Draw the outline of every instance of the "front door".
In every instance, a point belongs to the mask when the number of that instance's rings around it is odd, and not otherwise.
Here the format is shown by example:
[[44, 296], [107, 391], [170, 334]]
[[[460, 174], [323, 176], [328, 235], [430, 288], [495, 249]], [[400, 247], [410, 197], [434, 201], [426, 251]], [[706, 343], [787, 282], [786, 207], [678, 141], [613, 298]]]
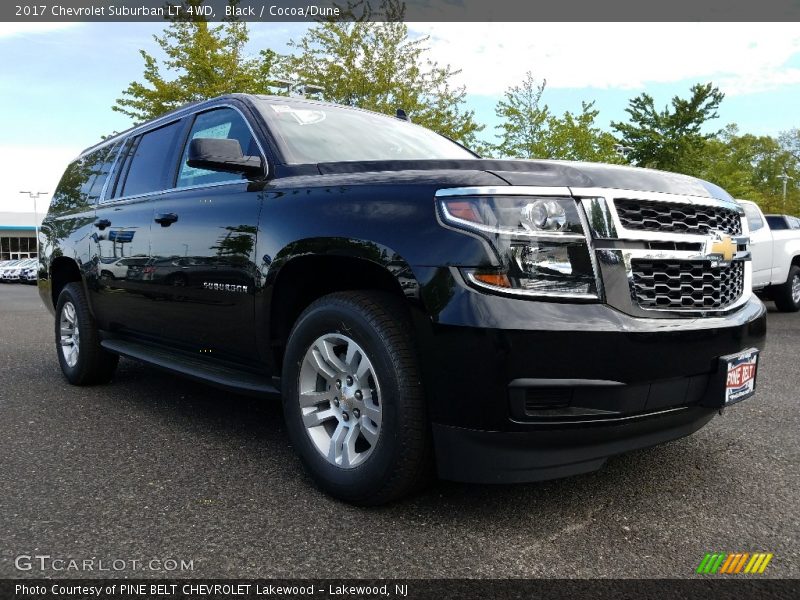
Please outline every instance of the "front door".
[[143, 278], [149, 294], [157, 298], [161, 327], [159, 334], [167, 341], [186, 346], [188, 350], [222, 358], [229, 357], [239, 362], [256, 361], [254, 318], [257, 271], [255, 253], [261, 197], [241, 175], [193, 168], [186, 164], [189, 142], [195, 138], [225, 138], [238, 140], [245, 154], [257, 155], [259, 150], [251, 131], [242, 114], [230, 107], [220, 107], [196, 115], [180, 159], [174, 190], [153, 199], [153, 221], [151, 225], [151, 261]]

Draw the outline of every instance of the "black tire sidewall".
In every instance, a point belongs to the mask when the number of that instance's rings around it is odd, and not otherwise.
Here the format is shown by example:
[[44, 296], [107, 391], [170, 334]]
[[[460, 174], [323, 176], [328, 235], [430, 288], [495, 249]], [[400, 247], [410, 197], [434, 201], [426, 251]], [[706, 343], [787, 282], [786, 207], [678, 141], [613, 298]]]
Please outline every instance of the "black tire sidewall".
[[796, 312], [800, 307], [800, 303], [794, 300], [792, 293], [792, 289], [793, 281], [795, 277], [800, 276], [800, 267], [793, 265], [789, 271], [789, 275], [787, 281], [787, 294], [792, 305]]
[[[400, 450], [399, 437], [399, 425], [403, 420], [399, 378], [403, 376], [380, 334], [356, 308], [343, 303], [332, 302], [316, 306], [302, 316], [293, 331], [286, 350], [282, 377], [284, 414], [290, 439], [305, 466], [318, 480], [326, 490], [339, 497], [355, 501], [370, 495], [381, 482], [387, 481], [391, 475]], [[312, 343], [321, 335], [339, 333], [350, 337], [366, 352], [376, 372], [381, 390], [382, 415], [380, 436], [374, 449], [363, 463], [351, 469], [342, 469], [330, 464], [314, 446], [303, 424], [299, 404], [297, 400], [300, 368], [306, 352]]]
[[800, 275], [800, 268], [796, 265], [791, 265], [786, 282], [774, 291], [773, 298], [777, 308], [783, 312], [798, 312], [800, 309], [800, 303], [796, 302], [792, 295], [792, 285], [794, 277]]
[[[119, 356], [107, 352], [100, 347], [99, 334], [89, 309], [82, 283], [74, 282], [66, 285], [61, 292], [56, 304], [54, 330], [57, 356], [62, 372], [69, 382], [74, 385], [86, 385], [110, 381], [116, 369], [119, 360]], [[76, 318], [80, 333], [78, 361], [73, 368], [68, 365], [63, 355], [60, 342], [60, 319], [64, 306], [67, 302], [71, 302], [75, 308]]]
[[[72, 287], [77, 284], [68, 284], [61, 292], [58, 299], [55, 315], [55, 338], [57, 355], [62, 371], [67, 379], [72, 383], [79, 383], [83, 378], [83, 372], [86, 363], [84, 350], [86, 343], [84, 336], [89, 324], [84, 322], [83, 315], [83, 297]], [[70, 367], [67, 363], [64, 357], [60, 342], [60, 324], [62, 311], [67, 302], [71, 302], [75, 309], [76, 319], [81, 337], [78, 348], [79, 350], [78, 360], [74, 367]]]

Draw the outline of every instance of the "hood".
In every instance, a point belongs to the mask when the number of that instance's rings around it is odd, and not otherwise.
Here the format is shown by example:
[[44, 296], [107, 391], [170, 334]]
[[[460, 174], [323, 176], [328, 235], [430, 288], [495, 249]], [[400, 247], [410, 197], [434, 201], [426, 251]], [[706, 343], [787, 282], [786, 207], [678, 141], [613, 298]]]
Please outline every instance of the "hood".
[[564, 187], [597, 187], [704, 197], [733, 201], [730, 195], [721, 188], [709, 182], [693, 177], [664, 171], [599, 163], [541, 160], [517, 160], [466, 159], [462, 160], [408, 160], [386, 161], [361, 161], [330, 163], [321, 163], [317, 166], [322, 174], [400, 171], [470, 170], [489, 172], [513, 185]]

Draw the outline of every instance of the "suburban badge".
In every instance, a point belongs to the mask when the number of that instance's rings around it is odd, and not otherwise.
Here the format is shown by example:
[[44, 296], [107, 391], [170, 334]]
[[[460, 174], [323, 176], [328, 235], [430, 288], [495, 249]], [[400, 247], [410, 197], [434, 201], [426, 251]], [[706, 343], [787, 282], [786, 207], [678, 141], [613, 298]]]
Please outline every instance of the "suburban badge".
[[203, 288], [205, 289], [217, 291], [225, 291], [239, 293], [248, 293], [248, 285], [226, 284], [210, 282], [203, 282]]

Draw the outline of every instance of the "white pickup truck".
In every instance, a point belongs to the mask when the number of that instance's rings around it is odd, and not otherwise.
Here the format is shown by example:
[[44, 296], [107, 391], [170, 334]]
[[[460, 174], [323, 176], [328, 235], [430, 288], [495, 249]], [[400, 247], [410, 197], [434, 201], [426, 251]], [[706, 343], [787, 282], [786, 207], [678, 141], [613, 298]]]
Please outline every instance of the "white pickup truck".
[[757, 204], [750, 201], [738, 200], [745, 212], [749, 230], [753, 269], [753, 288], [766, 297], [774, 301], [779, 311], [794, 312], [800, 310], [800, 221], [793, 217], [783, 218], [784, 227], [774, 229]]

